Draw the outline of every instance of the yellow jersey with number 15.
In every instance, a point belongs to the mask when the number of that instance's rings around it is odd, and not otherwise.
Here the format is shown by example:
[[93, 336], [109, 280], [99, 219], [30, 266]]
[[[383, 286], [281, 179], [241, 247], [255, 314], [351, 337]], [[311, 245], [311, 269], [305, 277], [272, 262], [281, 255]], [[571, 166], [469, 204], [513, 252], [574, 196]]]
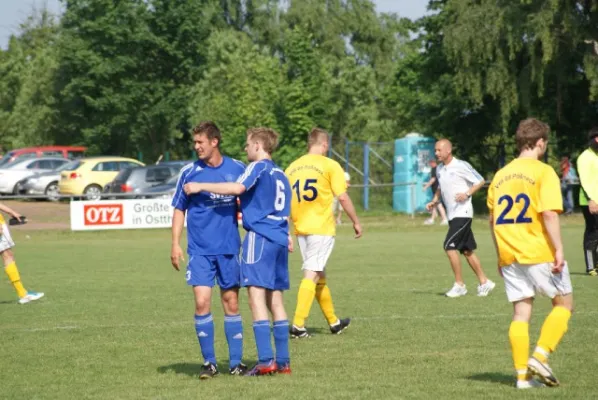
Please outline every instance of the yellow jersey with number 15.
[[312, 154], [307, 154], [296, 160], [286, 169], [285, 173], [289, 180], [292, 189], [291, 218], [294, 224], [295, 234], [300, 235], [315, 235], [336, 236], [336, 225], [332, 209], [334, 198], [346, 192], [347, 188], [344, 171], [338, 162], [324, 156]]
[[543, 222], [542, 211], [562, 211], [563, 205], [559, 179], [553, 168], [538, 160], [525, 158], [517, 158], [496, 173], [488, 190], [487, 205], [493, 219], [493, 226], [498, 248], [500, 266], [507, 266], [514, 263], [527, 264], [536, 264], [554, 262], [554, 250]]

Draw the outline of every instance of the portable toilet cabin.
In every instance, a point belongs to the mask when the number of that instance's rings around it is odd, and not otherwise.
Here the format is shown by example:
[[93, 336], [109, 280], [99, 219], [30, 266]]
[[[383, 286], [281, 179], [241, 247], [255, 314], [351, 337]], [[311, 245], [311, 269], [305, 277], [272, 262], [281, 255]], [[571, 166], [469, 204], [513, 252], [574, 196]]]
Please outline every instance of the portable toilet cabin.
[[429, 162], [435, 158], [434, 151], [435, 139], [416, 133], [411, 133], [400, 139], [395, 140], [394, 167], [393, 182], [395, 186], [393, 188], [393, 209], [398, 212], [412, 214], [416, 212], [423, 212], [427, 203], [432, 200], [433, 194], [431, 188], [423, 192], [422, 187], [430, 178], [431, 168]]

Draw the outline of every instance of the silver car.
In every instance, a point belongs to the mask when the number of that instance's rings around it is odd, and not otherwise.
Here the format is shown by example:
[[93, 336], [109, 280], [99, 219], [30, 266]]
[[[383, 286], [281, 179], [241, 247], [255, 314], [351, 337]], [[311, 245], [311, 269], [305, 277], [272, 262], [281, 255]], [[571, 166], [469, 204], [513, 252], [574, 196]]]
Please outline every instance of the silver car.
[[20, 189], [20, 194], [33, 195], [45, 195], [48, 200], [53, 201], [58, 201], [59, 199], [58, 183], [60, 179], [60, 173], [64, 170], [75, 170], [81, 162], [78, 160], [74, 160], [66, 163], [57, 169], [52, 171], [37, 174], [30, 177], [21, 182]]
[[21, 182], [25, 179], [33, 175], [54, 170], [69, 162], [67, 159], [54, 157], [43, 157], [41, 158], [29, 158], [22, 161], [18, 161], [9, 164], [4, 168], [0, 168], [0, 193], [5, 194], [17, 194], [21, 191], [20, 188]]

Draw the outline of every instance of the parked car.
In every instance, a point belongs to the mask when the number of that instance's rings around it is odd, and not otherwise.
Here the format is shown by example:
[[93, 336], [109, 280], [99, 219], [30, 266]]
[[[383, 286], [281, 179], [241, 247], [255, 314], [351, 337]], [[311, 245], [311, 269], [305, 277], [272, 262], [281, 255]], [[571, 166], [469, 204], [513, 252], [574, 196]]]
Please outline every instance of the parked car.
[[165, 164], [161, 164], [142, 167], [127, 168], [119, 172], [115, 179], [105, 187], [104, 193], [110, 194], [119, 193], [130, 193], [134, 195], [145, 192], [145, 190], [151, 187], [164, 182], [173, 176], [177, 175], [180, 169], [175, 165]]
[[20, 161], [31, 158], [50, 157], [61, 157], [67, 159], [76, 159], [82, 157], [87, 149], [86, 147], [80, 146], [39, 146], [37, 147], [32, 147], [16, 149], [7, 152], [0, 160], [0, 168], [17, 161]]
[[60, 180], [60, 175], [63, 170], [76, 170], [81, 161], [75, 160], [67, 163], [52, 171], [36, 174], [29, 177], [22, 181], [20, 187], [20, 193], [28, 195], [46, 195], [48, 200], [53, 201], [59, 201], [59, 195], [58, 184]]
[[122, 157], [90, 157], [79, 159], [80, 163], [73, 169], [62, 171], [59, 183], [59, 193], [76, 196], [84, 196], [88, 199], [92, 200], [96, 200], [100, 199], [104, 187], [113, 180], [121, 170], [146, 165], [141, 162], [134, 159]]
[[180, 174], [180, 172], [173, 176], [163, 183], [158, 185], [153, 186], [149, 188], [144, 191], [144, 198], [172, 198], [174, 195]]
[[54, 157], [46, 157], [42, 158], [37, 158], [27, 159], [11, 163], [0, 169], [0, 194], [18, 194], [20, 190], [20, 184], [24, 179], [37, 173], [39, 173], [51, 171], [69, 162], [67, 159]]

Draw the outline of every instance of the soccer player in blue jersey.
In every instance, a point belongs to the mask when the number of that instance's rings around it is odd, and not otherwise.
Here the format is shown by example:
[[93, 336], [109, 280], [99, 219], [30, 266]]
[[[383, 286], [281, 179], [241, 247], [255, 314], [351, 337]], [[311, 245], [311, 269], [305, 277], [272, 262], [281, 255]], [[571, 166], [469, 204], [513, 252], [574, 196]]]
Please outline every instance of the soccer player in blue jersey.
[[[293, 251], [292, 241], [290, 237], [288, 220], [290, 212], [291, 191], [289, 182], [284, 173], [271, 159], [271, 155], [278, 145], [278, 135], [274, 130], [267, 128], [252, 128], [247, 131], [246, 150], [248, 158], [251, 162], [242, 176], [235, 183], [189, 183], [184, 186], [185, 192], [189, 195], [202, 192], [233, 196], [240, 196], [243, 226], [248, 231], [243, 244], [243, 256], [241, 262], [241, 286], [248, 288], [249, 301], [253, 317], [253, 326], [258, 356], [258, 362], [254, 368], [247, 372], [248, 376], [265, 375], [274, 373], [291, 374], [288, 338], [289, 323], [283, 302], [283, 290], [289, 290], [288, 251]], [[271, 344], [269, 310], [273, 320], [273, 332], [276, 354], [275, 356]]]
[[220, 195], [206, 192], [189, 195], [182, 188], [190, 182], [235, 182], [245, 169], [243, 163], [222, 155], [219, 149], [222, 134], [213, 122], [203, 122], [193, 129], [193, 144], [199, 160], [182, 168], [172, 204], [174, 211], [172, 226], [172, 238], [171, 263], [178, 272], [180, 260], [184, 260], [183, 253], [179, 243], [186, 216], [187, 220], [188, 254], [189, 258], [186, 275], [187, 284], [192, 286], [195, 299], [195, 327], [204, 361], [199, 379], [209, 379], [218, 374], [214, 345], [214, 323], [210, 308], [212, 289], [216, 280], [220, 288], [221, 299], [224, 310], [224, 328], [229, 348], [230, 375], [243, 375], [248, 369], [242, 362], [243, 335], [242, 323], [238, 308], [238, 296], [240, 275], [238, 257], [240, 246], [240, 237], [238, 229], [236, 199], [234, 195]]

